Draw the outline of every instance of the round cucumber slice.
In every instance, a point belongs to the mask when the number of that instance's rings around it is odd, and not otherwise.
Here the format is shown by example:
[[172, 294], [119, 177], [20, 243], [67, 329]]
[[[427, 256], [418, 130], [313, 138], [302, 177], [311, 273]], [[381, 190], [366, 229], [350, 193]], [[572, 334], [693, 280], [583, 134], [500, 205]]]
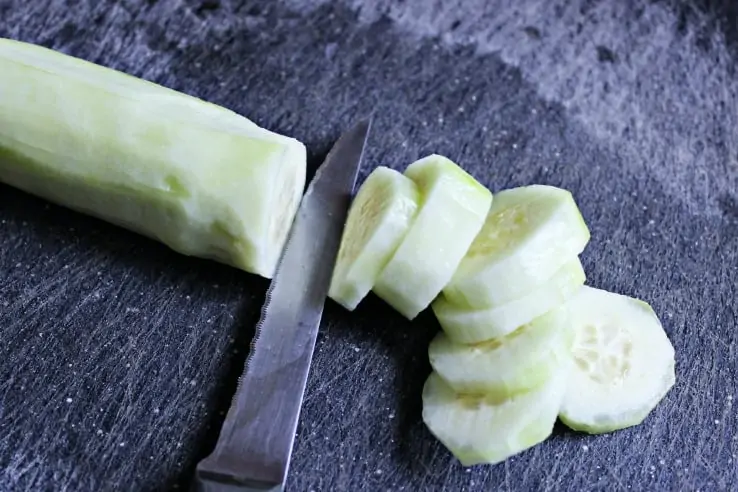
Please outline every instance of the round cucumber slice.
[[430, 431], [464, 466], [499, 463], [542, 442], [551, 435], [565, 388], [564, 373], [555, 375], [544, 384], [534, 390], [503, 399], [489, 395], [457, 393], [437, 373], [432, 372], [425, 383], [423, 391], [423, 420]]
[[456, 164], [443, 156], [433, 154], [410, 164], [404, 174], [415, 182], [421, 194], [421, 205], [409, 230], [389, 262], [382, 271], [373, 290], [381, 298], [408, 319], [413, 319], [433, 301], [450, 279], [483, 224], [492, 202], [492, 193]]
[[359, 303], [371, 290], [383, 267], [385, 266], [407, 232], [418, 208], [419, 192], [414, 182], [399, 172], [386, 167], [376, 167], [361, 186], [350, 207], [329, 290], [329, 296], [349, 310], [354, 310]]
[[494, 307], [520, 297], [541, 285], [567, 262], [582, 252], [590, 238], [590, 233], [570, 192], [556, 187], [543, 185], [532, 185], [502, 191], [497, 193], [484, 225], [466, 254], [448, 285], [444, 289], [444, 295], [454, 304], [473, 308]]
[[493, 308], [473, 309], [461, 307], [452, 303], [442, 294], [432, 303], [432, 309], [440, 324], [450, 339], [458, 343], [470, 344], [503, 337], [551, 310], [561, 305], [578, 292], [585, 282], [586, 277], [580, 258], [576, 257], [561, 268], [549, 279], [524, 296]]
[[538, 387], [546, 381], [565, 363], [569, 363], [573, 336], [565, 306], [561, 306], [541, 316], [504, 337], [473, 345], [455, 344], [445, 333], [440, 332], [429, 345], [429, 360], [434, 371], [458, 392], [485, 393], [503, 398]]
[[640, 424], [663, 398], [675, 382], [675, 368], [674, 349], [653, 309], [646, 303], [637, 299], [584, 285], [578, 295], [568, 303], [572, 325], [575, 331], [575, 340], [572, 351], [573, 363], [567, 391], [561, 408], [560, 419], [572, 429], [594, 434], [609, 432]]

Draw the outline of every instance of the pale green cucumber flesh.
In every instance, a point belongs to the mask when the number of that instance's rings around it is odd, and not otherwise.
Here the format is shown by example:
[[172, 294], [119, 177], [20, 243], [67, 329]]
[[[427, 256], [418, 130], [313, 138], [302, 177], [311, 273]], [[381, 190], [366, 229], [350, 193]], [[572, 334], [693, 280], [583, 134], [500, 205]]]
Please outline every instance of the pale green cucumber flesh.
[[463, 394], [454, 391], [437, 373], [432, 372], [425, 383], [423, 391], [423, 421], [433, 435], [465, 466], [499, 463], [544, 441], [551, 435], [565, 387], [565, 373], [557, 374], [540, 386], [528, 392], [502, 399], [488, 395]]
[[434, 371], [441, 377], [457, 392], [483, 393], [500, 397], [507, 397], [539, 386], [550, 378], [565, 364], [569, 364], [573, 332], [569, 323], [566, 307], [561, 305], [504, 337], [472, 345], [455, 343], [441, 331], [429, 345], [429, 361]]
[[373, 289], [376, 294], [409, 320], [413, 319], [435, 299], [449, 280], [483, 223], [492, 201], [492, 193], [449, 159], [438, 155], [430, 155], [409, 165], [404, 174], [415, 182], [419, 189], [421, 198], [420, 207], [413, 223], [389, 262], [382, 271]]
[[455, 305], [443, 294], [433, 302], [432, 308], [441, 326], [451, 340], [467, 344], [481, 342], [505, 336], [538, 317], [563, 304], [572, 296], [577, 293], [587, 278], [579, 258], [575, 257], [558, 270], [551, 278], [522, 297], [491, 308], [474, 309]]
[[232, 129], [238, 133], [243, 133], [244, 129], [271, 133], [259, 127], [250, 120], [226, 108], [205, 101], [195, 97], [125, 73], [37, 45], [10, 39], [0, 38], [0, 58], [31, 68], [42, 68], [59, 76], [70, 79], [82, 85], [89, 84], [98, 88], [102, 88], [110, 94], [145, 102], [149, 97], [152, 103], [151, 112], [159, 110], [171, 120], [185, 121], [189, 124], [213, 127], [221, 131]]
[[572, 349], [573, 367], [560, 414], [561, 421], [573, 429], [593, 433], [610, 432], [640, 424], [655, 408], [675, 383], [675, 366], [674, 349], [657, 316], [649, 305], [637, 299], [591, 287], [586, 285], [568, 304], [575, 335], [575, 341]]
[[397, 248], [407, 232], [418, 209], [419, 193], [414, 182], [399, 172], [385, 167], [377, 167], [361, 185], [350, 207], [329, 290], [329, 296], [349, 310], [355, 309], [362, 299], [369, 293], [381, 271]]
[[0, 163], [0, 181], [63, 206], [101, 218], [157, 240], [184, 254], [213, 259], [268, 278], [272, 276], [305, 187], [306, 149], [299, 141], [259, 129], [246, 118], [159, 86], [40, 47], [0, 39]]
[[543, 185], [531, 185], [501, 191], [496, 194], [485, 223], [461, 262], [453, 277], [443, 291], [446, 298], [455, 304], [471, 308], [495, 307], [522, 296], [541, 285], [566, 263], [582, 252], [590, 238], [590, 233], [570, 192], [559, 188]]

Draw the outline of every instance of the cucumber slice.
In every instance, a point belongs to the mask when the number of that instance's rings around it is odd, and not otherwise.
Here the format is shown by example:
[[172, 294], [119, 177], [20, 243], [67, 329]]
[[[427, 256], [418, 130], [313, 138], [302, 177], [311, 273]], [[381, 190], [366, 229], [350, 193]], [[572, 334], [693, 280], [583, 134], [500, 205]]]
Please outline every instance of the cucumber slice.
[[590, 233], [570, 191], [544, 185], [532, 185], [501, 191], [496, 195], [485, 223], [448, 285], [444, 289], [444, 294], [448, 300], [457, 305], [473, 308], [495, 307], [521, 297], [540, 286], [567, 262], [582, 252], [590, 238]]
[[349, 310], [354, 310], [361, 300], [369, 293], [381, 271], [397, 248], [407, 232], [418, 209], [419, 193], [414, 182], [399, 172], [386, 167], [377, 167], [364, 181], [351, 204], [329, 290], [329, 296]]
[[212, 259], [271, 279], [302, 196], [306, 177], [306, 148], [300, 141], [266, 131], [240, 115], [176, 91], [32, 44], [0, 38], [0, 181], [55, 203], [97, 217], [159, 241], [183, 254]]
[[433, 301], [451, 277], [482, 225], [492, 202], [492, 193], [456, 164], [443, 156], [433, 154], [410, 164], [404, 174], [415, 182], [421, 194], [421, 204], [414, 221], [402, 242], [381, 273], [373, 290], [380, 297], [408, 319], [413, 319]]
[[522, 326], [562, 304], [578, 292], [585, 282], [586, 278], [580, 259], [577, 257], [567, 263], [549, 279], [524, 296], [495, 307], [483, 309], [471, 309], [458, 306], [452, 303], [442, 294], [432, 303], [432, 308], [440, 324], [450, 339], [458, 343], [477, 343], [506, 336]]
[[675, 368], [674, 349], [653, 309], [645, 302], [626, 296], [587, 286], [568, 303], [572, 323], [575, 330], [575, 340], [572, 353], [574, 363], [559, 419], [571, 428], [593, 434], [609, 432], [640, 424], [664, 397], [675, 382]]
[[499, 463], [544, 441], [551, 435], [565, 388], [565, 373], [556, 374], [544, 384], [534, 390], [503, 399], [488, 395], [465, 394], [456, 392], [437, 373], [432, 372], [425, 383], [422, 396], [423, 404], [422, 418], [431, 433], [465, 466]]
[[445, 333], [440, 332], [429, 345], [429, 360], [434, 371], [459, 393], [484, 393], [503, 398], [538, 387], [551, 377], [564, 363], [569, 363], [574, 331], [570, 327], [566, 306], [561, 306], [543, 315], [505, 337], [473, 345], [455, 344]]

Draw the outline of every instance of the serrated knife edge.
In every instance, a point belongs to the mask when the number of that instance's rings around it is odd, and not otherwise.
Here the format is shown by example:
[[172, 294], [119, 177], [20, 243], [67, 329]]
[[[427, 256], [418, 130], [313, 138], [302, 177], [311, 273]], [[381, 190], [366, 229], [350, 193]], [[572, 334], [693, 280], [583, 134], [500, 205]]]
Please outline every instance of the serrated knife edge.
[[214, 451], [197, 465], [194, 490], [210, 492], [233, 491], [282, 491], [285, 484], [307, 379], [332, 272], [371, 125], [371, 118], [360, 122], [339, 138], [316, 173], [302, 199], [264, 303], [245, 367]]

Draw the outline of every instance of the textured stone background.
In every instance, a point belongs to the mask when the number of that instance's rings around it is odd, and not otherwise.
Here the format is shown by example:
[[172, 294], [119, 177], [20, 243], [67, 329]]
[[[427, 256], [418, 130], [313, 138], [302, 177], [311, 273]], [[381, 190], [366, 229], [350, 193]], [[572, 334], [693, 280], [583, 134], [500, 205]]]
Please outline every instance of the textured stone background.
[[[439, 327], [427, 312], [411, 324], [371, 297], [353, 314], [328, 303], [308, 386], [287, 490], [735, 490], [738, 486], [738, 420], [733, 406], [738, 375], [735, 279], [738, 272], [738, 152], [735, 62], [738, 52], [736, 9], [727, 1], [524, 1], [215, 0], [34, 1], [0, 0], [0, 36], [35, 42], [140, 76], [229, 107], [269, 128], [305, 141], [314, 165], [348, 123], [374, 109], [376, 118], [363, 177], [377, 164], [403, 167], [430, 151], [451, 156], [493, 190], [536, 182], [566, 187], [574, 193], [594, 236], [583, 257], [590, 284], [647, 299], [660, 315], [677, 353], [677, 385], [641, 427], [592, 438], [558, 428], [551, 440], [498, 466], [464, 469], [433, 439], [420, 420], [420, 390], [429, 370], [425, 348]], [[0, 185], [0, 458], [0, 491], [170, 490], [187, 487], [195, 463], [210, 450], [242, 365], [267, 282], [208, 262], [184, 258], [155, 243]]]

